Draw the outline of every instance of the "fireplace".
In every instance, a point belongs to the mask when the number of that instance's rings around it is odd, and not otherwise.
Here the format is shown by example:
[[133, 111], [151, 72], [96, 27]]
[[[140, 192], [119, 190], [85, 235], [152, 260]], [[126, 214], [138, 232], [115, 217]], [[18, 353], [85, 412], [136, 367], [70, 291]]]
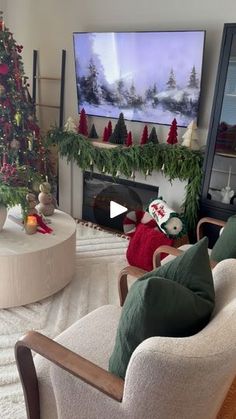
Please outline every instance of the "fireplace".
[[113, 218], [110, 218], [110, 202], [113, 201], [125, 207], [130, 211], [135, 210], [145, 210], [151, 200], [156, 198], [158, 196], [159, 188], [153, 185], [148, 185], [124, 179], [116, 178], [100, 174], [85, 171], [83, 178], [83, 195], [82, 218], [108, 228], [120, 231], [123, 231], [123, 220], [126, 214], [126, 213], [121, 214]]

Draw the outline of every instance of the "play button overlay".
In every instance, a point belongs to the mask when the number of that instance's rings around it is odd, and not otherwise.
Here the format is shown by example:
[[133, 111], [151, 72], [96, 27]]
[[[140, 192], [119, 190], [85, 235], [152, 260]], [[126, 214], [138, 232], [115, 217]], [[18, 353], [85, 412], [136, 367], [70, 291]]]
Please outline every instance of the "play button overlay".
[[[95, 221], [98, 225], [105, 226], [118, 231], [123, 231], [123, 220], [127, 211], [131, 211], [137, 209], [142, 209], [142, 202], [139, 196], [131, 187], [124, 185], [114, 183], [110, 183], [100, 190], [95, 197], [93, 204], [92, 210]], [[95, 195], [96, 191], [90, 193], [92, 197]]]
[[128, 208], [124, 207], [126, 206], [121, 205], [118, 203], [114, 201], [110, 201], [110, 218], [114, 218], [124, 213], [124, 212], [128, 211]]

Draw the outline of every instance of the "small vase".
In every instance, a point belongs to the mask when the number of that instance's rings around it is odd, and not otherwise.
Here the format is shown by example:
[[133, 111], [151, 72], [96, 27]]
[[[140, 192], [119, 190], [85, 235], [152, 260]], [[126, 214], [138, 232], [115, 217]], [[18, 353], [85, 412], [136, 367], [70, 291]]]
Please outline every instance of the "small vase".
[[0, 204], [0, 231], [2, 230], [7, 217], [7, 208], [2, 204]]

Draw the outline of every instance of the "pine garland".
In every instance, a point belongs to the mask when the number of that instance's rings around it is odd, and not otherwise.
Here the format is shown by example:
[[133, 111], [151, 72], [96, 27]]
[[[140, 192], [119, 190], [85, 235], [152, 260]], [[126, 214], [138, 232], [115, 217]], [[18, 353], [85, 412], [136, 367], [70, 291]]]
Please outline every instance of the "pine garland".
[[49, 145], [54, 144], [58, 144], [59, 154], [63, 157], [67, 157], [67, 161], [73, 161], [83, 170], [92, 170], [95, 165], [99, 172], [107, 173], [114, 177], [119, 173], [129, 178], [135, 171], [143, 173], [145, 175], [150, 174], [154, 171], [158, 171], [162, 170], [164, 174], [170, 182], [176, 179], [183, 181], [187, 181], [185, 199], [182, 206], [188, 229], [193, 230], [196, 226], [199, 204], [199, 198], [202, 176], [202, 170], [203, 156], [201, 152], [177, 145], [160, 144], [148, 143], [141, 146], [137, 145], [129, 147], [118, 146], [114, 148], [100, 148], [93, 145], [90, 140], [79, 134], [68, 131], [63, 131], [58, 128], [54, 128], [48, 132], [46, 140]]
[[27, 192], [28, 194], [28, 189], [25, 187], [18, 187], [7, 185], [1, 184], [0, 182], [0, 205], [3, 205], [7, 207], [13, 207], [16, 205], [21, 205], [23, 216], [26, 212], [27, 208], [26, 197]]

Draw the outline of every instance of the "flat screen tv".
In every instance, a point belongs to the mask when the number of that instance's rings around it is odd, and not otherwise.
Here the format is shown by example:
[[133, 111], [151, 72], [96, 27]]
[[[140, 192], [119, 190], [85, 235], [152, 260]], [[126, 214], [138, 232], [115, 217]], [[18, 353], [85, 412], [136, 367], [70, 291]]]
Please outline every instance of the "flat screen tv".
[[99, 116], [117, 119], [122, 111], [126, 120], [169, 125], [175, 117], [179, 126], [186, 127], [194, 118], [197, 122], [199, 105], [205, 33], [203, 30], [189, 31], [133, 32], [79, 32], [73, 33], [76, 79], [79, 112], [83, 107], [88, 115]]

